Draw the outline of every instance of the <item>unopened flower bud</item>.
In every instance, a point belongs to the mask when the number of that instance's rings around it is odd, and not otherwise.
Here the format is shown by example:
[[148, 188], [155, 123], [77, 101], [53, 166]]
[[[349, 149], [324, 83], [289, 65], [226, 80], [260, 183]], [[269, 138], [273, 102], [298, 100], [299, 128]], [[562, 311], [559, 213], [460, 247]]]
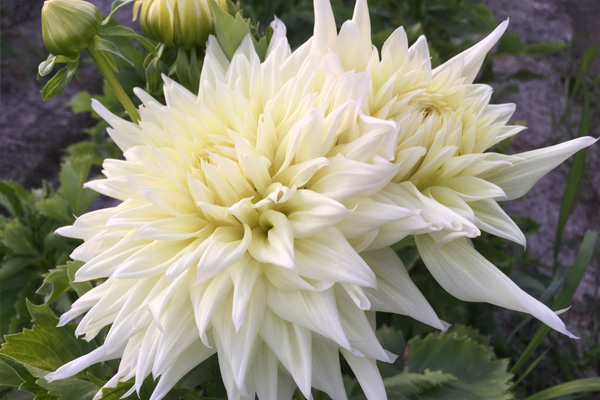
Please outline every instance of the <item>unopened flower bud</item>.
[[[140, 24], [143, 31], [147, 36], [166, 44], [167, 46], [188, 49], [205, 44], [206, 40], [213, 29], [213, 14], [209, 0], [138, 0], [136, 7], [141, 3]], [[227, 6], [225, 0], [216, 0], [219, 5], [226, 10]]]
[[78, 54], [80, 50], [84, 49], [89, 46], [93, 38], [100, 30], [103, 17], [99, 9], [94, 5], [88, 2], [80, 0], [46, 0], [42, 9], [42, 31], [44, 43], [48, 51], [54, 55], [74, 56]]

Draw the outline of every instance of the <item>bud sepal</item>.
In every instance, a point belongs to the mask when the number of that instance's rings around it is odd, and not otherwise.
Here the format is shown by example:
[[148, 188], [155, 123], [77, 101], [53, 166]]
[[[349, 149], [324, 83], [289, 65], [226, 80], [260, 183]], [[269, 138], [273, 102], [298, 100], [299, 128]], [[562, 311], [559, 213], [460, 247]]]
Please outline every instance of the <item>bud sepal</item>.
[[49, 52], [54, 55], [59, 55], [71, 57], [75, 57], [82, 50], [88, 47], [94, 38], [99, 32], [102, 26], [103, 16], [99, 9], [94, 5], [85, 1], [79, 0], [46, 0], [42, 8], [42, 32], [44, 44]]

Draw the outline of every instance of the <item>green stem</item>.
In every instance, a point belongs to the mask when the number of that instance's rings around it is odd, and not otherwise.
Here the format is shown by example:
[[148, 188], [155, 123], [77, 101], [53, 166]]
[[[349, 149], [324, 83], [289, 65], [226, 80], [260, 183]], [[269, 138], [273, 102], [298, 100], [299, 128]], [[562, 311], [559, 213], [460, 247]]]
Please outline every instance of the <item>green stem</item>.
[[116, 96], [127, 112], [134, 123], [138, 123], [140, 118], [137, 109], [129, 97], [125, 92], [113, 73], [113, 71], [103, 55], [101, 50], [96, 50], [91, 46], [86, 49], [94, 62], [105, 79], [114, 92]]

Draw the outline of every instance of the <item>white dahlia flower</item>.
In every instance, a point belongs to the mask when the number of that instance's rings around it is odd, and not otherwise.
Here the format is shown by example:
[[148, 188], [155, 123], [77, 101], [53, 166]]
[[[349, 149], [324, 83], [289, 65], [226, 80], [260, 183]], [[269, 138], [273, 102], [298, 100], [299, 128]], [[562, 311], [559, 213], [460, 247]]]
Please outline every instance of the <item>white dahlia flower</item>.
[[383, 249], [409, 235], [414, 235], [419, 253], [430, 272], [445, 290], [463, 301], [485, 302], [531, 314], [556, 330], [572, 337], [555, 313], [522, 290], [473, 248], [468, 239], [480, 236], [482, 230], [525, 246], [525, 237], [518, 227], [496, 202], [503, 200], [512, 200], [524, 196], [539, 179], [574, 153], [594, 143], [595, 138], [583, 137], [553, 146], [510, 156], [486, 151], [499, 142], [521, 131], [525, 127], [506, 125], [515, 109], [515, 104], [489, 105], [492, 89], [487, 85], [473, 83], [486, 55], [507, 28], [508, 21], [504, 22], [485, 39], [433, 70], [426, 41], [422, 36], [409, 48], [404, 28], [398, 28], [382, 46], [381, 56], [371, 42], [370, 22], [366, 0], [357, 0], [353, 19], [345, 22], [338, 34], [330, 4], [326, 1], [316, 1], [315, 34], [310, 48], [323, 54], [335, 53], [347, 71], [367, 72], [371, 78], [368, 95], [362, 111], [372, 117], [397, 123], [402, 128], [394, 160], [399, 168], [392, 181], [382, 190], [370, 196], [371, 200], [385, 206], [398, 206], [415, 211], [412, 217], [394, 222], [360, 235], [348, 237], [358, 251]]
[[59, 230], [62, 235], [85, 240], [71, 256], [85, 263], [77, 272], [76, 281], [106, 279], [75, 302], [61, 318], [61, 325], [83, 315], [75, 332], [91, 341], [104, 327], [111, 326], [102, 347], [67, 364], [47, 376], [50, 381], [71, 376], [95, 363], [121, 357], [119, 369], [106, 386], [136, 378], [131, 391], [139, 390], [146, 376], [161, 377], [151, 398], [159, 400], [190, 370], [217, 352], [222, 376], [230, 399], [290, 399], [297, 386], [308, 399], [313, 386], [336, 399], [347, 399], [340, 370], [339, 353], [346, 359], [370, 400], [387, 397], [375, 361], [392, 362], [396, 357], [382, 348], [375, 336], [372, 310], [406, 314], [440, 329], [446, 328], [410, 279], [399, 258], [389, 247], [359, 254], [348, 241], [392, 222], [414, 217], [416, 211], [372, 200], [402, 168], [394, 162], [400, 134], [399, 124], [362, 114], [372, 81], [367, 72], [346, 71], [334, 53], [323, 54], [305, 46], [292, 54], [281, 21], [273, 22], [274, 31], [265, 60], [261, 62], [248, 35], [229, 62], [213, 36], [209, 40], [198, 97], [165, 77], [165, 106], [141, 90], [135, 92], [142, 101], [139, 126], [118, 118], [96, 102], [93, 108], [113, 127], [107, 131], [124, 152], [124, 160], [106, 160], [103, 166], [106, 179], [89, 182], [86, 186], [123, 202], [116, 206], [80, 216], [73, 225]]

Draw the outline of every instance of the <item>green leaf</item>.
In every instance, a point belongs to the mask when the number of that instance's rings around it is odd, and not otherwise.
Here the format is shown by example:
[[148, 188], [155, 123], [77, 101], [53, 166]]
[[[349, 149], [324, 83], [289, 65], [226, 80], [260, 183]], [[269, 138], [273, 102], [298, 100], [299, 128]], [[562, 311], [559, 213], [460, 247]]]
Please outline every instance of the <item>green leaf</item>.
[[248, 22], [243, 19], [241, 13], [237, 13], [235, 17], [234, 17], [226, 12], [213, 0], [211, 0], [211, 6], [215, 16], [214, 23], [215, 35], [222, 49], [227, 57], [231, 60], [235, 52], [243, 40], [250, 32], [250, 26]]
[[402, 370], [404, 361], [403, 358], [406, 346], [406, 342], [402, 330], [397, 330], [387, 325], [383, 325], [376, 331], [376, 335], [383, 348], [399, 356], [398, 357], [395, 362], [391, 365], [387, 363], [378, 363], [379, 370], [383, 377], [388, 377], [397, 374], [398, 370]]
[[31, 201], [31, 196], [22, 186], [15, 182], [11, 181], [0, 181], [0, 204], [13, 216], [19, 218], [23, 218], [27, 204]]
[[547, 41], [545, 42], [541, 42], [530, 46], [525, 50], [524, 54], [528, 56], [542, 57], [550, 55], [558, 52], [562, 50], [567, 47], [567, 43], [560, 41]]
[[401, 373], [383, 380], [389, 400], [400, 399], [421, 399], [423, 395], [452, 381], [457, 380], [454, 376], [437, 371], [432, 371], [426, 370], [421, 373]]
[[[47, 390], [43, 388], [36, 383], [38, 379], [45, 374], [46, 373], [41, 374], [42, 371], [31, 367], [27, 367], [17, 360], [11, 357], [5, 355], [0, 352], [0, 362], [4, 364], [14, 372], [11, 378], [10, 378], [13, 383], [16, 379], [16, 377], [22, 381], [19, 385], [19, 390], [30, 393], [36, 396], [34, 400], [58, 400], [58, 398], [48, 394]], [[40, 374], [41, 376], [35, 376]]]
[[48, 371], [53, 371], [70, 361], [91, 351], [96, 347], [93, 343], [78, 339], [75, 335], [75, 325], [71, 324], [60, 327], [55, 326], [58, 320], [47, 305], [37, 306], [29, 305], [29, 309], [33, 319], [37, 323], [31, 330], [25, 329], [20, 333], [5, 336], [6, 341], [0, 350], [0, 354], [7, 356], [23, 364]]
[[500, 40], [497, 51], [497, 55], [519, 55], [524, 54], [527, 48], [519, 34], [510, 32], [504, 34]]
[[525, 69], [521, 69], [515, 73], [510, 76], [510, 78], [519, 80], [524, 81], [528, 81], [540, 79], [546, 79], [548, 78], [544, 75], [535, 73], [529, 70]]
[[72, 224], [74, 220], [73, 214], [69, 212], [69, 207], [64, 198], [60, 196], [54, 195], [50, 197], [42, 200], [36, 204], [36, 208], [41, 214], [58, 221], [63, 224]]
[[24, 256], [26, 257], [12, 257], [2, 263], [0, 267], [0, 284], [7, 281], [13, 277], [21, 272], [26, 271], [28, 266], [38, 258], [36, 257]]
[[154, 43], [145, 37], [138, 34], [132, 29], [128, 27], [121, 25], [114, 25], [103, 27], [100, 33], [100, 36], [107, 37], [130, 37], [135, 39], [151, 54], [155, 57], [158, 57], [158, 52]]
[[45, 277], [42, 286], [35, 292], [44, 296], [44, 302], [47, 304], [51, 304], [63, 294], [71, 288], [66, 265], [63, 265], [49, 271]]
[[[585, 235], [576, 258], [569, 274], [566, 279], [564, 287], [554, 303], [553, 309], [558, 310], [566, 308], [587, 269], [593, 253], [597, 237], [596, 232], [588, 231]], [[511, 373], [515, 374], [524, 366], [527, 361], [539, 346], [551, 329], [546, 325], [542, 325], [530, 341], [525, 349], [515, 364], [511, 369]]]
[[72, 213], [78, 216], [86, 212], [89, 205], [97, 196], [97, 193], [92, 190], [83, 187], [83, 185], [88, 179], [93, 160], [88, 157], [79, 157], [72, 159], [66, 160], [61, 166], [59, 177], [61, 185], [59, 192], [66, 200]]
[[507, 370], [508, 360], [496, 360], [490, 347], [482, 345], [462, 332], [449, 332], [433, 333], [424, 338], [412, 338], [408, 344], [410, 351], [407, 362], [407, 372], [421, 373], [427, 370], [436, 371], [456, 377], [455, 381], [448, 381], [438, 388], [420, 396], [421, 399], [425, 399], [498, 400], [511, 399], [513, 395], [509, 394], [511, 375]]
[[32, 244], [32, 238], [33, 234], [31, 228], [23, 224], [16, 220], [11, 220], [4, 227], [1, 240], [4, 245], [16, 254], [21, 255], [42, 257], [41, 255], [34, 244]]
[[42, 90], [41, 94], [44, 101], [54, 97], [62, 93], [72, 78], [76, 74], [79, 63], [78, 61], [69, 63], [57, 72], [46, 84]]
[[[122, 396], [132, 387], [134, 383], [134, 378], [126, 382], [119, 382], [116, 388], [103, 388], [101, 400], [117, 400], [122, 399]], [[156, 382], [154, 382], [149, 376], [144, 382], [140, 390], [140, 394], [139, 398], [135, 392], [129, 396], [124, 399], [146, 399], [150, 398], [153, 391], [156, 386]]]
[[49, 395], [57, 397], [61, 400], [92, 400], [100, 388], [92, 382], [83, 379], [73, 378], [64, 379], [51, 382], [47, 382], [44, 378], [40, 378], [36, 382], [37, 385], [47, 390]]
[[75, 290], [79, 297], [80, 297], [88, 291], [92, 289], [92, 285], [89, 281], [81, 282], [75, 282], [75, 274], [78, 269], [82, 267], [84, 263], [80, 261], [68, 261], [66, 265], [67, 273], [71, 287]]
[[137, 0], [116, 0], [112, 3], [111, 7], [111, 11], [109, 15], [103, 20], [102, 25], [106, 25], [111, 19], [118, 10], [123, 7], [136, 1]]
[[91, 102], [92, 98], [89, 92], [85, 91], [81, 91], [74, 95], [71, 99], [68, 104], [75, 113], [92, 112]]
[[[557, 231], [553, 252], [555, 263], [557, 260], [562, 240], [562, 235], [567, 222], [577, 198], [581, 178], [583, 171], [585, 160], [586, 148], [575, 154], [570, 170], [566, 186], [562, 200], [558, 222]], [[589, 95], [584, 85], [584, 102], [579, 130], [579, 137], [587, 136], [589, 132], [590, 109]]]
[[0, 385], [15, 386], [19, 387], [23, 381], [15, 371], [0, 357]]
[[593, 378], [589, 378], [581, 379], [558, 385], [544, 390], [526, 398], [525, 400], [548, 400], [573, 394], [588, 392], [596, 392], [600, 391], [600, 378], [595, 377]]
[[44, 304], [40, 305], [36, 305], [27, 300], [27, 308], [32, 318], [32, 322], [40, 326], [49, 327], [54, 327], [58, 324], [59, 320], [49, 307], [48, 305]]
[[[101, 51], [109, 53], [118, 57], [133, 67], [136, 64], [132, 61], [123, 54], [116, 45], [107, 39], [104, 39], [98, 36], [97, 35], [92, 43], [95, 49]], [[113, 65], [112, 67], [117, 67]]]

